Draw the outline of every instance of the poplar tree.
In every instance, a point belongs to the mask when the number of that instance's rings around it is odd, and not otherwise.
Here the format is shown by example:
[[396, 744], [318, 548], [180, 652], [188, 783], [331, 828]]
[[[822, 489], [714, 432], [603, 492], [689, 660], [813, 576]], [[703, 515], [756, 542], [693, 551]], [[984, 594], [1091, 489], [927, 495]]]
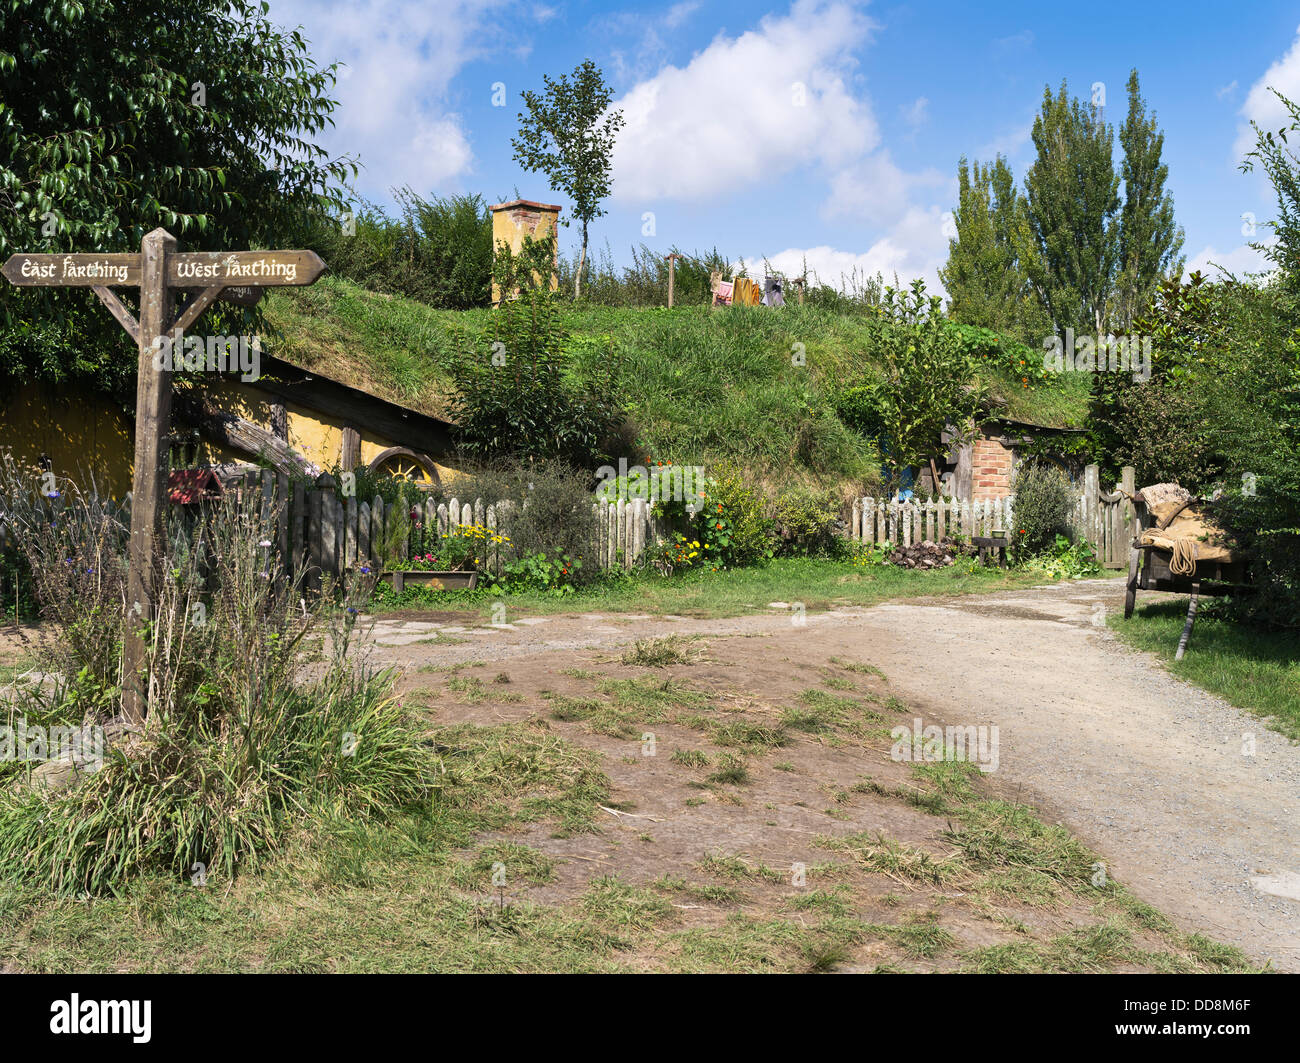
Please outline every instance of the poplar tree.
[[1123, 151], [1122, 170], [1125, 191], [1119, 226], [1119, 255], [1120, 273], [1116, 287], [1116, 324], [1126, 332], [1130, 330], [1135, 316], [1143, 312], [1162, 277], [1181, 272], [1184, 259], [1180, 254], [1184, 238], [1183, 230], [1175, 225], [1172, 195], [1164, 188], [1169, 168], [1162, 160], [1163, 134], [1158, 130], [1154, 114], [1147, 116], [1145, 102], [1141, 97], [1137, 69], [1132, 69], [1127, 83], [1128, 111], [1126, 120], [1118, 134]]
[[1009, 333], [1035, 343], [1047, 326], [1046, 319], [1034, 298], [1017, 248], [1027, 245], [1029, 237], [1026, 206], [1005, 158], [999, 155], [991, 165], [969, 164], [964, 156], [958, 166], [959, 200], [953, 219], [958, 234], [949, 241], [949, 260], [939, 274], [950, 296], [949, 314], [956, 320]]
[[526, 90], [521, 94], [528, 112], [519, 114], [519, 135], [511, 140], [515, 159], [527, 170], [545, 172], [553, 188], [568, 195], [573, 202], [572, 213], [582, 225], [581, 253], [575, 276], [575, 300], [580, 296], [581, 278], [587, 255], [589, 223], [606, 212], [601, 205], [612, 189], [611, 165], [613, 148], [625, 118], [620, 110], [610, 110], [612, 94], [595, 62], [587, 58], [569, 75], [553, 79], [543, 75], [545, 88], [541, 94]]
[[1086, 331], [1103, 332], [1119, 260], [1119, 180], [1112, 163], [1113, 129], [1105, 123], [1099, 107], [1070, 98], [1064, 81], [1056, 97], [1045, 87], [1042, 110], [1033, 124], [1032, 139], [1038, 154], [1025, 179], [1029, 239], [1018, 250], [1032, 286], [1057, 331], [1070, 327]]

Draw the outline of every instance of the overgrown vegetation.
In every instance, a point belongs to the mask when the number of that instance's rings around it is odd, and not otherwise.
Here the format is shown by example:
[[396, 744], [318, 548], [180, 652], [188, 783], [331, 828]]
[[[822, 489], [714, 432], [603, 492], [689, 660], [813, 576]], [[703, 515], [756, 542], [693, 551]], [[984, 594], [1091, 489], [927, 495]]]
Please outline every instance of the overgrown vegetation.
[[117, 892], [144, 874], [219, 871], [227, 877], [256, 866], [311, 816], [353, 821], [410, 810], [434, 796], [428, 746], [391, 694], [391, 676], [373, 673], [348, 657], [360, 586], [348, 587], [341, 611], [327, 593], [310, 608], [262, 541], [260, 516], [229, 501], [210, 518], [188, 528], [175, 516], [159, 572], [156, 612], [147, 629], [147, 656], [140, 680], [150, 708], [142, 729], [118, 717], [124, 678], [119, 670], [125, 571], [125, 529], [116, 513], [78, 495], [39, 496], [10, 462], [5, 464], [0, 487], [42, 606], [44, 682], [8, 688], [2, 696], [6, 721], [97, 730], [103, 738], [93, 760], [74, 760], [79, 779], [62, 791], [24, 775], [31, 763], [6, 762], [0, 798], [0, 880], [21, 880], [62, 894]]

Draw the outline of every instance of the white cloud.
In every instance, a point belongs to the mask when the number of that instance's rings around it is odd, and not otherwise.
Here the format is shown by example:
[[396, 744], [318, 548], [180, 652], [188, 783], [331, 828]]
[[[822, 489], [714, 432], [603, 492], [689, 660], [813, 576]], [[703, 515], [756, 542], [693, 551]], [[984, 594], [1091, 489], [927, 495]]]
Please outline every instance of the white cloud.
[[[1218, 279], [1224, 270], [1239, 277], [1251, 274], [1271, 271], [1274, 267], [1259, 251], [1247, 245], [1243, 245], [1221, 252], [1212, 246], [1207, 246], [1189, 260], [1184, 269], [1184, 277], [1196, 271], [1202, 272], [1210, 279]], [[1261, 237], [1260, 243], [1271, 244], [1276, 237]]]
[[734, 38], [719, 36], [684, 68], [670, 65], [634, 86], [617, 104], [627, 119], [614, 153], [615, 195], [624, 200], [644, 201], [665, 198], [704, 202], [727, 194], [738, 186], [769, 180], [773, 175], [816, 162], [841, 166], [879, 143], [878, 129], [868, 103], [855, 97], [846, 86], [853, 67], [852, 50], [865, 41], [875, 24], [847, 3], [796, 0], [787, 16], [765, 16], [757, 28]]
[[1216, 97], [1220, 99], [1235, 93], [1238, 87], [1238, 81], [1235, 79], [1229, 83], [1216, 90]]
[[1272, 64], [1262, 77], [1253, 84], [1240, 111], [1243, 119], [1238, 128], [1238, 134], [1234, 147], [1235, 162], [1239, 160], [1255, 147], [1255, 135], [1250, 125], [1251, 120], [1257, 123], [1265, 130], [1276, 129], [1289, 123], [1289, 117], [1281, 102], [1270, 89], [1275, 89], [1293, 101], [1300, 101], [1300, 28], [1297, 36], [1286, 53]]
[[437, 6], [413, 0], [276, 0], [271, 15], [282, 26], [302, 25], [314, 58], [323, 67], [337, 60], [343, 64], [335, 91], [339, 106], [334, 113], [335, 126], [320, 133], [320, 141], [335, 154], [359, 155], [363, 168], [356, 184], [366, 195], [383, 199], [390, 188], [410, 183], [421, 194], [447, 186], [470, 171], [474, 155], [460, 116], [447, 106], [448, 85], [466, 63], [482, 54], [486, 33], [481, 17], [501, 0], [454, 0]]
[[906, 173], [895, 164], [889, 151], [882, 150], [859, 161], [835, 174], [832, 179], [829, 198], [823, 205], [822, 212], [827, 219], [844, 218], [861, 221], [877, 226], [895, 222], [908, 210], [913, 192], [921, 188], [939, 188], [952, 185], [950, 199], [956, 196], [955, 179], [940, 173], [933, 168], [915, 173]]
[[[913, 207], [908, 209], [887, 234], [863, 251], [846, 250], [825, 245], [808, 248], [789, 248], [767, 255], [767, 260], [774, 271], [790, 276], [799, 276], [806, 264], [810, 279], [843, 290], [881, 274], [886, 285], [906, 286], [915, 278], [924, 279], [929, 293], [942, 296], [946, 294], [938, 277], [938, 270], [946, 260], [949, 242], [944, 234], [944, 218], [938, 207]], [[764, 274], [762, 252], [745, 258], [751, 276]]]
[[1034, 120], [1030, 118], [1021, 125], [995, 137], [982, 145], [971, 155], [972, 161], [991, 162], [999, 155], [1014, 160], [1031, 142]]
[[700, 6], [699, 0], [683, 0], [672, 6], [663, 18], [664, 25], [668, 29], [675, 29], [689, 18]]
[[912, 104], [900, 106], [900, 110], [905, 123], [915, 129], [924, 124], [928, 119], [929, 99], [923, 96], [916, 99]]

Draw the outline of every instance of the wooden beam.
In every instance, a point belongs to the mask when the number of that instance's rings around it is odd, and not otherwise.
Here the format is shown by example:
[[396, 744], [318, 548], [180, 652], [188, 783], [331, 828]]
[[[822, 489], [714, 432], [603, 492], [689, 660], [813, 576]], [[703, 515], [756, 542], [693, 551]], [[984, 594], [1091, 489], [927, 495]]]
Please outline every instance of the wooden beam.
[[204, 289], [191, 298], [173, 324], [170, 329], [183, 331], [195, 322], [198, 317], [221, 293], [223, 286], [212, 286]]
[[295, 475], [306, 475], [314, 478], [320, 475], [321, 469], [297, 453], [286, 442], [267, 430], [234, 414], [212, 409], [195, 394], [182, 392], [175, 396], [175, 407], [177, 418], [196, 427], [206, 440], [252, 458], [268, 460], [277, 471]]
[[96, 285], [92, 289], [98, 297], [137, 344], [137, 348], [140, 341], [140, 326], [136, 319], [126, 308], [110, 288], [100, 285]]
[[342, 437], [340, 463], [341, 470], [345, 472], [352, 472], [360, 463], [361, 443], [360, 434], [355, 427], [348, 425], [342, 429]]
[[265, 354], [262, 358], [263, 376], [249, 386], [277, 399], [358, 426], [369, 433], [438, 457], [446, 455], [453, 449], [455, 427], [448, 422], [404, 409], [396, 404], [302, 369]]
[[280, 440], [288, 441], [288, 425], [286, 405], [280, 401], [271, 403], [270, 416], [270, 428], [273, 435]]

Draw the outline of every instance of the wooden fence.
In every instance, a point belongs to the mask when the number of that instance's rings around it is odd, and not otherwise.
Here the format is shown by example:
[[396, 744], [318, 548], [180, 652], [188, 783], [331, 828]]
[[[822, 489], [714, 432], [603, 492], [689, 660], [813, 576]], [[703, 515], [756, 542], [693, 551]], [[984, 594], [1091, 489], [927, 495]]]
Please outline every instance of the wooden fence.
[[[888, 542], [897, 545], [911, 545], [917, 542], [940, 539], [947, 535], [989, 535], [1007, 530], [1014, 537], [1014, 497], [987, 500], [959, 501], [948, 498], [913, 498], [906, 501], [868, 497], [854, 500], [851, 508], [850, 537], [856, 541], [872, 544]], [[1130, 542], [1135, 532], [1133, 507], [1119, 490], [1108, 492], [1100, 490], [1098, 465], [1086, 466], [1074, 512], [1075, 531], [1092, 545], [1102, 566], [1116, 568], [1127, 566]], [[1134, 469], [1124, 468], [1120, 486], [1131, 494], [1134, 489]]]
[[[495, 534], [508, 524], [510, 502], [423, 502], [398, 512], [376, 497], [369, 501], [339, 497], [333, 477], [323, 473], [312, 488], [271, 470], [253, 470], [227, 483], [225, 490], [243, 504], [259, 507], [268, 551], [277, 549], [290, 573], [302, 572], [308, 587], [318, 587], [323, 575], [336, 578], [365, 565], [378, 569], [404, 558], [437, 552], [437, 540], [455, 529], [477, 524]], [[849, 534], [856, 542], [907, 544], [954, 535], [986, 535], [1014, 528], [1014, 498], [960, 502], [949, 499], [890, 500], [864, 497], [852, 503]], [[592, 502], [595, 553], [600, 569], [629, 568], [665, 533], [646, 500]], [[1086, 469], [1075, 513], [1076, 530], [1095, 547], [1100, 563], [1113, 568], [1126, 566], [1134, 519], [1132, 507], [1119, 491], [1100, 491], [1096, 465]], [[498, 573], [505, 559], [500, 547], [488, 545], [482, 567]], [[1126, 491], [1133, 491], [1133, 470], [1126, 467], [1121, 484]], [[6, 532], [0, 519], [0, 538]]]
[[[426, 553], [438, 554], [438, 540], [458, 529], [476, 525], [491, 534], [504, 533], [513, 502], [495, 503], [427, 500], [402, 507], [388, 506], [378, 496], [369, 501], [340, 497], [333, 476], [322, 474], [311, 489], [271, 470], [255, 470], [226, 483], [226, 489], [240, 504], [260, 506], [263, 524], [291, 572], [303, 571], [309, 587], [318, 586], [322, 576], [337, 577], [366, 565], [378, 569]], [[592, 503], [595, 554], [599, 568], [630, 568], [659, 534], [658, 522], [650, 515], [650, 503], [644, 500]], [[487, 541], [480, 568], [499, 573], [506, 557], [502, 547]]]

